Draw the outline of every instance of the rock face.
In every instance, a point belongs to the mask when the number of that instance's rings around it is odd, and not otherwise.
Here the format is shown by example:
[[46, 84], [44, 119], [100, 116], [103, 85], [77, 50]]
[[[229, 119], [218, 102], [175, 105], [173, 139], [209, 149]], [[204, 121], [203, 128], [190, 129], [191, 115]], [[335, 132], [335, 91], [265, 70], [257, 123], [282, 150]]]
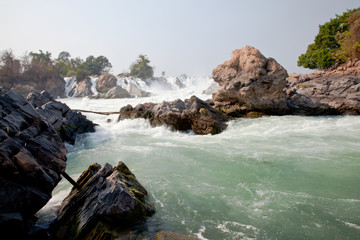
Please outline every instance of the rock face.
[[27, 98], [29, 102], [33, 105], [37, 112], [47, 120], [56, 130], [64, 142], [65, 141], [74, 144], [76, 139], [77, 135], [88, 132], [95, 132], [95, 124], [88, 120], [87, 120], [85, 116], [80, 113], [76, 111], [71, 110], [66, 104], [56, 101], [45, 91], [41, 92], [42, 93], [37, 92], [29, 94]]
[[98, 96], [101, 98], [105, 98], [109, 99], [116, 98], [130, 98], [131, 96], [128, 91], [119, 86], [116, 86], [112, 88], [107, 92]]
[[94, 94], [92, 90], [92, 85], [91, 78], [89, 77], [87, 77], [83, 79], [74, 84], [72, 89], [69, 91], [68, 95], [72, 97], [84, 97], [91, 96]]
[[116, 86], [117, 79], [116, 78], [116, 77], [110, 74], [102, 74], [104, 75], [100, 75], [96, 83], [96, 87], [97, 91], [101, 93], [105, 93], [109, 91], [112, 88]]
[[328, 71], [309, 74], [302, 76], [299, 74], [291, 74], [287, 80], [288, 82], [287, 96], [288, 94], [288, 104], [291, 109], [292, 114], [312, 115], [339, 114], [360, 114], [360, 60], [355, 61], [350, 61]]
[[221, 112], [215, 109], [205, 102], [194, 96], [184, 101], [178, 100], [171, 102], [163, 102], [159, 104], [150, 103], [140, 104], [134, 108], [130, 105], [124, 107], [120, 109], [120, 112], [130, 112], [128, 113], [124, 113], [119, 116], [119, 120], [125, 119], [142, 118], [148, 119], [152, 126], [168, 125], [173, 130], [185, 131], [190, 130], [194, 131], [197, 134], [216, 134], [222, 132], [227, 127], [226, 123], [227, 119]]
[[59, 212], [57, 220], [51, 228], [52, 233], [56, 239], [114, 239], [114, 230], [121, 230], [151, 215], [155, 212], [154, 206], [147, 201], [147, 193], [143, 186], [137, 181], [134, 175], [123, 162], [119, 162], [116, 166], [113, 167], [109, 164], [105, 164], [102, 168], [99, 164], [94, 164], [84, 171], [77, 181], [82, 190], [73, 189], [63, 202]]
[[38, 114], [32, 106], [21, 96], [11, 91], [0, 89], [0, 181], [0, 228], [3, 237], [11, 237], [11, 239], [25, 239], [27, 234], [31, 234], [32, 227], [36, 219], [34, 215], [38, 210], [44, 206], [51, 197], [52, 191], [60, 180], [60, 174], [65, 170], [66, 164], [66, 149], [61, 139], [53, 127]]
[[286, 98], [284, 90], [286, 83], [287, 71], [272, 58], [266, 58], [256, 49], [247, 45], [246, 47], [233, 51], [230, 60], [225, 62], [214, 69], [213, 74], [214, 81], [218, 83], [219, 87], [213, 95], [213, 99], [216, 107], [230, 116], [239, 117], [249, 112], [254, 111], [262, 112], [268, 114], [281, 114], [285, 113], [287, 109]]

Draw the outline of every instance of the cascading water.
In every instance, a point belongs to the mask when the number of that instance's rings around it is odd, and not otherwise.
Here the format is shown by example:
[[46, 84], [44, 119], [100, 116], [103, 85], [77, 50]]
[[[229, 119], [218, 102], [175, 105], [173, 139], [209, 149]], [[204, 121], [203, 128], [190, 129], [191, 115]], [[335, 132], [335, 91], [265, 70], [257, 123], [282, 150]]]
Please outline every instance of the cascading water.
[[[148, 220], [144, 229], [140, 229], [139, 237], [153, 236], [159, 230], [173, 231], [185, 234], [193, 234], [202, 239], [357, 239], [360, 235], [360, 193], [358, 185], [360, 181], [360, 117], [354, 116], [326, 117], [303, 117], [297, 116], [265, 117], [254, 119], [240, 119], [229, 122], [227, 130], [220, 134], [202, 136], [170, 131], [165, 127], [153, 128], [143, 119], [116, 121], [117, 115], [107, 116], [87, 114], [88, 118], [99, 124], [96, 132], [80, 136], [74, 146], [68, 145], [68, 159], [67, 172], [75, 179], [93, 162], [115, 164], [120, 161], [124, 161], [148, 191], [151, 200], [156, 206], [156, 214]], [[72, 108], [97, 111], [118, 111], [123, 105], [132, 104], [189, 98], [192, 94], [204, 99], [212, 97], [201, 93], [213, 82], [208, 78], [186, 78], [186, 88], [171, 90], [149, 88], [153, 94], [148, 98], [110, 99], [79, 99], [73, 98], [60, 100]], [[40, 213], [44, 221], [54, 216], [56, 207], [68, 193], [71, 187], [66, 181], [61, 181], [53, 193], [53, 197]]]

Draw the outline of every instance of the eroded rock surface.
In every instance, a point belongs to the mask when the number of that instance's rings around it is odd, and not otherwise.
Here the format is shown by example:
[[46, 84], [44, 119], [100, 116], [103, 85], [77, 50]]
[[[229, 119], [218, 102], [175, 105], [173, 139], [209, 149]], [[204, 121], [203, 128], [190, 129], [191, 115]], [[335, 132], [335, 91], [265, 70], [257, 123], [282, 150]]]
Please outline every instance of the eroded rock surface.
[[59, 212], [58, 217], [51, 229], [52, 235], [57, 239], [113, 239], [118, 236], [116, 232], [124, 230], [125, 228], [138, 222], [153, 214], [155, 210], [154, 206], [147, 201], [147, 192], [143, 186], [138, 182], [134, 175], [123, 162], [119, 162], [116, 166], [112, 167], [110, 164], [106, 164], [102, 167], [96, 163], [90, 166], [82, 174], [77, 181], [82, 190], [73, 189], [63, 202]]
[[150, 103], [138, 104], [135, 108], [130, 105], [128, 105], [120, 109], [120, 112], [126, 112], [119, 115], [119, 120], [125, 119], [144, 118], [149, 120], [152, 126], [159, 126], [164, 125], [169, 126], [171, 130], [186, 131], [191, 130], [198, 134], [217, 134], [223, 131], [227, 127], [226, 122], [228, 119], [219, 111], [215, 109], [206, 102], [194, 96], [184, 101], [178, 100], [170, 102], [165, 101], [159, 104]]
[[74, 144], [76, 137], [80, 134], [88, 132], [95, 132], [95, 124], [90, 121], [86, 119], [86, 117], [79, 112], [71, 110], [66, 104], [57, 101], [52, 98], [46, 91], [42, 91], [41, 93], [37, 92], [31, 93], [27, 98], [30, 103], [35, 107], [37, 112], [47, 120], [53, 126], [64, 141]]
[[291, 108], [291, 112], [295, 114], [315, 115], [334, 114], [360, 114], [360, 60], [353, 60], [327, 71], [303, 75], [297, 74], [291, 74], [287, 80], [289, 86], [287, 90], [288, 98], [288, 103]]
[[34, 224], [36, 220], [34, 214], [47, 203], [51, 196], [52, 191], [60, 180], [60, 174], [65, 170], [66, 164], [66, 149], [62, 140], [56, 132], [52, 125], [47, 122], [33, 107], [25, 98], [11, 91], [0, 89], [0, 229], [3, 237], [7, 240], [7, 236], [12, 239], [26, 239], [27, 235], [32, 233]]
[[262, 112], [268, 114], [284, 114], [288, 110], [284, 88], [286, 87], [286, 79], [288, 75], [286, 70], [272, 58], [266, 58], [256, 49], [250, 46], [233, 51], [230, 60], [225, 62], [217, 67], [213, 71], [213, 80], [219, 84], [218, 90], [213, 95], [213, 99], [215, 103], [215, 107], [219, 109], [230, 116], [237, 117], [243, 116], [250, 112]]

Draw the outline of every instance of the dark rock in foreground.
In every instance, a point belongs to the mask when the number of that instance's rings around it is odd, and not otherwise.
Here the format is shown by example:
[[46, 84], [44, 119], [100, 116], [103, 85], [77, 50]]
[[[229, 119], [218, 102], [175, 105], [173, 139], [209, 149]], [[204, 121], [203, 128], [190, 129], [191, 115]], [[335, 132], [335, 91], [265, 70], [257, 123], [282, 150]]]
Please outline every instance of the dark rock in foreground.
[[105, 164], [102, 168], [99, 164], [94, 164], [84, 171], [77, 181], [82, 190], [73, 189], [63, 202], [58, 215], [58, 218], [51, 229], [52, 235], [57, 239], [113, 239], [116, 235], [116, 230], [120, 231], [151, 215], [155, 212], [154, 206], [147, 201], [147, 193], [143, 186], [137, 181], [134, 175], [123, 162], [119, 162], [116, 166], [113, 167], [109, 164]]
[[31, 234], [36, 219], [33, 215], [46, 204], [51, 197], [52, 191], [60, 180], [60, 174], [65, 170], [66, 164], [66, 149], [61, 139], [52, 126], [40, 116], [26, 99], [12, 91], [7, 91], [0, 88], [0, 230], [2, 235], [2, 239], [25, 239], [28, 234]]
[[119, 120], [126, 119], [143, 118], [149, 120], [152, 126], [159, 126], [164, 125], [169, 126], [172, 130], [185, 131], [191, 130], [198, 134], [217, 134], [223, 131], [227, 126], [225, 122], [228, 120], [221, 112], [215, 109], [206, 102], [194, 96], [184, 101], [180, 100], [169, 102], [165, 101], [159, 104], [150, 103], [140, 104], [133, 108], [130, 104], [120, 109], [120, 112], [124, 112], [119, 116]]
[[90, 121], [86, 119], [86, 117], [79, 112], [71, 110], [66, 104], [56, 101], [45, 91], [40, 92], [42, 93], [36, 92], [29, 94], [27, 98], [29, 102], [33, 105], [37, 112], [45, 118], [53, 126], [64, 141], [74, 144], [76, 139], [77, 135], [88, 132], [95, 132], [95, 124]]

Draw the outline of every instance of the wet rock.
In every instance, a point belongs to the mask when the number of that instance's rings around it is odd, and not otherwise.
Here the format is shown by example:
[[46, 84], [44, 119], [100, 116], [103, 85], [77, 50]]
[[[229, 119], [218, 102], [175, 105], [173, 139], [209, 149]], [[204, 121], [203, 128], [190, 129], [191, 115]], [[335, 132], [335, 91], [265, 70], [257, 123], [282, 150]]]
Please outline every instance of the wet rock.
[[79, 112], [71, 110], [66, 104], [57, 101], [52, 99], [46, 91], [40, 92], [42, 93], [37, 92], [29, 94], [28, 101], [35, 107], [37, 112], [47, 120], [55, 129], [62, 139], [64, 141], [74, 144], [77, 136], [84, 133], [91, 132], [95, 132], [95, 124], [90, 121], [83, 115]]
[[34, 224], [36, 220], [34, 214], [45, 205], [50, 198], [52, 191], [60, 180], [60, 174], [65, 170], [66, 164], [66, 149], [61, 139], [51, 124], [50, 124], [40, 116], [26, 99], [12, 91], [0, 89], [0, 230], [4, 239], [26, 239], [28, 235], [32, 233]]
[[82, 190], [73, 189], [63, 202], [59, 211], [57, 219], [51, 229], [52, 235], [57, 239], [112, 239], [122, 234], [117, 233], [153, 214], [155, 210], [153, 205], [147, 201], [147, 192], [141, 184], [137, 180], [134, 175], [123, 162], [119, 162], [116, 166], [112, 167], [110, 164], [106, 164], [102, 167], [98, 164], [94, 164], [84, 171], [77, 181]]
[[170, 102], [165, 101], [159, 104], [150, 103], [140, 104], [133, 108], [130, 104], [119, 110], [124, 113], [120, 114], [119, 120], [125, 119], [142, 118], [149, 119], [151, 126], [156, 126], [167, 125], [171, 130], [180, 131], [186, 131], [191, 130], [198, 134], [217, 134], [223, 131], [227, 127], [226, 122], [228, 119], [219, 111], [210, 106], [207, 102], [203, 101], [193, 95], [191, 98], [184, 101], [180, 100], [177, 100]]
[[215, 107], [219, 109], [230, 116], [237, 117], [242, 116], [251, 111], [260, 112], [267, 114], [284, 114], [288, 110], [284, 88], [286, 87], [286, 79], [288, 75], [286, 70], [272, 58], [266, 58], [256, 49], [250, 46], [233, 51], [230, 60], [225, 62], [217, 67], [213, 71], [213, 80], [219, 84], [218, 90], [213, 95], [213, 99], [215, 103]]

